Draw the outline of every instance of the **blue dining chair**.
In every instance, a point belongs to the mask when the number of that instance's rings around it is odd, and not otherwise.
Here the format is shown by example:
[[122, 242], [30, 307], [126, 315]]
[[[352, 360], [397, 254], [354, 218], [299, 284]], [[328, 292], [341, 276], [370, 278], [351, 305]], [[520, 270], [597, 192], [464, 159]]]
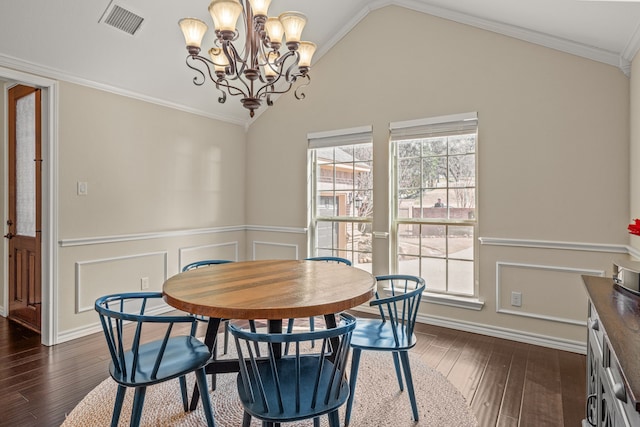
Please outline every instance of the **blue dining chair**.
[[416, 343], [414, 328], [417, 314], [425, 284], [424, 279], [415, 276], [405, 275], [385, 275], [376, 277], [377, 285], [383, 285], [383, 291], [390, 295], [382, 298], [379, 294], [380, 290], [377, 286], [374, 300], [370, 301], [370, 306], [378, 306], [380, 317], [372, 319], [358, 318], [352, 338], [351, 345], [353, 351], [350, 378], [350, 394], [345, 413], [345, 427], [349, 424], [354, 397], [360, 359], [362, 350], [387, 351], [392, 353], [396, 374], [398, 380], [400, 391], [404, 390], [400, 364], [404, 374], [412, 410], [414, 422], [419, 420], [409, 360], [408, 350], [414, 347]]
[[[238, 393], [245, 412], [243, 427], [249, 427], [252, 416], [260, 419], [265, 427], [281, 423], [314, 418], [314, 426], [319, 426], [319, 416], [328, 415], [329, 427], [339, 427], [340, 423], [338, 409], [348, 400], [349, 388], [345, 373], [350, 347], [351, 336], [355, 326], [355, 317], [344, 313], [339, 315], [337, 327], [320, 330], [291, 333], [260, 333], [240, 328], [232, 322], [229, 329], [235, 340], [238, 356], [241, 361], [237, 382]], [[255, 344], [266, 347], [267, 358], [259, 358], [255, 351]], [[290, 355], [281, 355], [280, 349], [282, 345], [291, 343], [292, 351]], [[319, 351], [312, 350], [309, 343], [313, 340], [318, 341]]]
[[315, 257], [308, 257], [304, 260], [331, 262], [344, 264], [350, 266], [352, 265], [352, 262], [346, 258], [333, 256], [319, 256]]
[[[315, 257], [309, 257], [305, 258], [305, 261], [317, 261], [333, 263], [344, 264], [348, 266], [352, 265], [351, 261], [345, 258], [333, 256], [319, 256]], [[310, 331], [315, 331], [315, 320], [313, 316], [309, 318]], [[293, 328], [294, 324], [294, 319], [289, 319], [288, 322], [287, 332], [291, 332]], [[288, 351], [288, 345], [287, 348]]]
[[[118, 384], [111, 426], [117, 427], [127, 388], [134, 388], [135, 392], [130, 422], [130, 426], [139, 426], [147, 387], [179, 377], [180, 386], [184, 411], [188, 412], [188, 403], [185, 374], [195, 372], [197, 386], [201, 393], [206, 420], [209, 427], [215, 427], [212, 405], [209, 399], [205, 368], [211, 356], [208, 347], [194, 336], [198, 321], [192, 316], [159, 316], [145, 314], [146, 308], [156, 300], [162, 302], [162, 292], [145, 292], [143, 293], [123, 293], [104, 296], [96, 300], [95, 309], [99, 315], [111, 358], [109, 369], [111, 376]], [[143, 337], [143, 325], [161, 327], [165, 330], [163, 338], [148, 342]], [[177, 326], [182, 324], [189, 327], [189, 334], [183, 335]]]
[[[182, 272], [213, 265], [225, 264], [234, 262], [230, 260], [216, 259], [211, 259], [209, 260], [204, 260], [193, 262], [187, 265], [182, 268]], [[224, 340], [223, 349], [223, 354], [228, 354], [228, 349], [229, 333], [227, 329], [228, 319], [224, 319], [220, 322], [225, 324]], [[208, 318], [199, 315], [195, 315], [199, 320], [204, 322], [208, 322]]]

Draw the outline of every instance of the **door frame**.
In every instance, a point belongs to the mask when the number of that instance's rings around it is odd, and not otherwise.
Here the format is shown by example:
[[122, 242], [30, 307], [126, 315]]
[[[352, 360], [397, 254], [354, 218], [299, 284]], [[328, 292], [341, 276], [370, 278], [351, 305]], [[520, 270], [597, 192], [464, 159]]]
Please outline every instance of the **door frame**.
[[[57, 272], [58, 248], [56, 244], [58, 232], [57, 212], [58, 200], [57, 186], [58, 180], [58, 81], [3, 67], [0, 60], [0, 78], [10, 81], [2, 87], [4, 98], [4, 115], [2, 119], [5, 124], [8, 122], [8, 88], [15, 84], [21, 84], [38, 87], [42, 90], [42, 183], [42, 252], [41, 273], [42, 293], [41, 342], [45, 345], [53, 345], [57, 343], [58, 330], [58, 303], [57, 299], [58, 289]], [[2, 200], [3, 218], [7, 218], [8, 212], [8, 129], [5, 125], [4, 134], [0, 136], [2, 143], [4, 170], [4, 199]], [[3, 239], [3, 257], [2, 261], [4, 274], [1, 279], [3, 288], [2, 316], [8, 315], [9, 302], [8, 297], [8, 264], [7, 260], [8, 246], [7, 239]]]

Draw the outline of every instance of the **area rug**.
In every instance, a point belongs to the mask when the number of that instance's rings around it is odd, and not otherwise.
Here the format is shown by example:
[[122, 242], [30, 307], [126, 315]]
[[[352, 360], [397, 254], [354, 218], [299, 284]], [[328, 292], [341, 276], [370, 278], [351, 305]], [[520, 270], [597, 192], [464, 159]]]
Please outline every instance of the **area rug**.
[[[410, 358], [420, 420], [416, 423], [412, 419], [408, 393], [399, 391], [391, 354], [365, 351], [362, 355], [350, 427], [406, 426], [453, 427], [478, 426], [477, 422], [461, 393], [445, 378], [416, 357]], [[175, 426], [186, 427], [207, 426], [201, 402], [196, 411], [185, 413], [182, 408], [178, 379], [148, 387], [143, 410], [141, 426]], [[92, 426], [110, 426], [117, 384], [109, 377], [88, 394], [67, 417], [61, 427]], [[222, 374], [217, 376], [217, 389], [210, 392], [216, 425], [220, 427], [238, 427], [242, 425], [242, 407], [237, 397], [235, 374]], [[134, 390], [128, 390], [120, 419], [120, 426], [128, 426]], [[312, 419], [282, 425], [294, 427], [313, 426]], [[189, 390], [193, 387], [195, 380], [193, 374], [188, 377]], [[328, 425], [327, 417], [322, 417], [322, 426]], [[260, 423], [254, 419], [251, 426], [260, 427]], [[344, 410], [340, 420], [344, 420]]]

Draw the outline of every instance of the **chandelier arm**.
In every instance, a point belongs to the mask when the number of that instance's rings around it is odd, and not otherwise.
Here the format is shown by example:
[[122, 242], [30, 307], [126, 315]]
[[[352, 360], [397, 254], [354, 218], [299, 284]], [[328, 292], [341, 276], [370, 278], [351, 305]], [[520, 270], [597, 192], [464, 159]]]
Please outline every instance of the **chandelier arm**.
[[199, 60], [204, 63], [206, 68], [209, 75], [212, 80], [215, 80], [211, 74], [211, 71], [208, 65], [205, 61], [205, 59], [197, 55], [188, 55], [185, 61], [187, 66], [191, 69], [197, 72], [200, 76], [196, 75], [193, 79], [194, 85], [198, 86], [202, 86], [206, 81], [206, 75], [201, 69], [196, 66], [190, 64], [189, 59], [193, 61]]
[[295, 61], [288, 67], [285, 74], [285, 78], [287, 82], [293, 84], [300, 75], [295, 73], [298, 62], [299, 61]]
[[[270, 67], [273, 71], [277, 72], [277, 77], [269, 81], [265, 80], [261, 74], [260, 77], [260, 81], [265, 84], [256, 92], [256, 97], [264, 97], [265, 91], [268, 92], [269, 86], [273, 86], [284, 77], [287, 83], [289, 83], [289, 88], [287, 91], [290, 89], [292, 83], [295, 82], [295, 78], [291, 79], [283, 74], [282, 69], [284, 69], [284, 65], [290, 57], [297, 55], [294, 51], [289, 51], [283, 55], [278, 57], [273, 63], [276, 67], [272, 67], [268, 60], [265, 65]], [[297, 60], [293, 64], [288, 67], [287, 72], [287, 76], [289, 74], [293, 66], [297, 65]], [[274, 93], [285, 93], [283, 92], [279, 92], [271, 91]]]
[[217, 89], [221, 92], [221, 96], [219, 97], [218, 98], [218, 102], [222, 104], [226, 102], [226, 96], [227, 98], [226, 92], [223, 91], [220, 87], [219, 83], [217, 81], [216, 84], [216, 89]]
[[309, 75], [307, 74], [303, 74], [305, 75], [300, 76], [307, 79], [307, 82], [302, 84], [295, 89], [294, 91], [294, 95], [296, 99], [301, 100], [305, 98], [306, 96], [304, 92], [303, 93], [304, 88], [305, 88], [310, 85], [310, 81], [311, 79]]
[[[251, 90], [249, 86], [243, 77], [243, 73], [246, 66], [246, 62], [240, 58], [236, 49], [234, 45], [230, 43], [223, 43], [223, 51], [229, 62], [229, 72], [224, 74], [232, 80], [239, 80], [246, 89], [246, 92], [241, 89], [235, 87], [230, 85], [224, 87], [234, 88], [240, 91], [240, 94], [250, 94]], [[239, 68], [237, 66], [237, 62], [239, 62], [243, 65]], [[230, 93], [232, 96], [237, 94]]]
[[221, 78], [215, 82], [217, 86], [221, 86], [227, 89], [230, 96], [237, 96], [239, 95], [244, 97], [248, 97], [248, 93], [244, 91], [239, 87], [233, 85], [225, 78]]

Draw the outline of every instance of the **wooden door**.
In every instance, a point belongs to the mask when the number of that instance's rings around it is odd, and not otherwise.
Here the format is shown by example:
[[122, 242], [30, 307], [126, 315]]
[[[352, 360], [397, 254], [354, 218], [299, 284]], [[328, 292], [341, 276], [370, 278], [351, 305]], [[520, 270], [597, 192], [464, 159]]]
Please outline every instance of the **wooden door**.
[[8, 96], [9, 121], [8, 174], [9, 216], [6, 222], [8, 232], [5, 236], [9, 241], [8, 261], [9, 271], [9, 318], [39, 332], [41, 327], [41, 164], [41, 96], [40, 89], [19, 85], [10, 89]]

